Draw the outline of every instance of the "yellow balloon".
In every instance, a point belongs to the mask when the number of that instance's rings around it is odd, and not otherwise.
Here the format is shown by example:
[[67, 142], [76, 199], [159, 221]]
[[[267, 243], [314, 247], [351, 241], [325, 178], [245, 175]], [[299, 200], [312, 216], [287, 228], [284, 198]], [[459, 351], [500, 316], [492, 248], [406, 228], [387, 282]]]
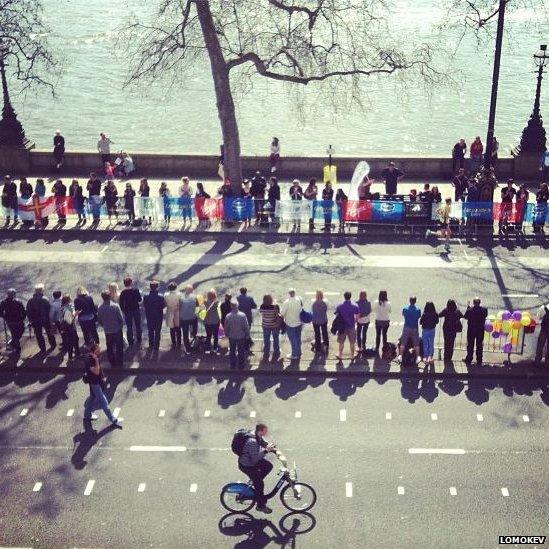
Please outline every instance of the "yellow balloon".
[[201, 321], [204, 321], [206, 317], [207, 311], [204, 309], [199, 311], [198, 316]]
[[501, 331], [502, 327], [502, 321], [500, 320], [496, 320], [494, 323], [494, 330], [497, 331]]
[[511, 341], [512, 345], [515, 346], [518, 344], [518, 338], [512, 338]]
[[528, 327], [531, 322], [531, 318], [530, 316], [525, 314], [525, 315], [522, 316], [521, 321], [522, 326], [526, 327], [527, 325]]
[[511, 331], [512, 327], [512, 325], [510, 321], [503, 321], [501, 331], [504, 333], [508, 333]]
[[[499, 311], [496, 316], [497, 319], [500, 320], [502, 319], [503, 313], [505, 311]], [[492, 314], [491, 316], [493, 316]]]
[[518, 329], [520, 329], [522, 326], [521, 321], [515, 320], [513, 322], [513, 328]]
[[[490, 314], [487, 318], [488, 321], [493, 322], [496, 320], [496, 315]], [[501, 317], [498, 312], [497, 319], [501, 319]]]

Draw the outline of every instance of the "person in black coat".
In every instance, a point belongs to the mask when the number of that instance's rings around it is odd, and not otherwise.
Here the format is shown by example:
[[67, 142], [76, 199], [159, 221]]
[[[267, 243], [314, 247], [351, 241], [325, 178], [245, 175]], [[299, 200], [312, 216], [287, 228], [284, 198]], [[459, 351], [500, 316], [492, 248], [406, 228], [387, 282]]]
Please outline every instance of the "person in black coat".
[[15, 289], [9, 289], [7, 293], [7, 298], [0, 302], [0, 315], [4, 320], [10, 332], [11, 339], [8, 343], [15, 352], [19, 353], [21, 350], [20, 340], [24, 332], [24, 321], [26, 317], [25, 309], [20, 300], [16, 299], [16, 293]]
[[275, 216], [276, 202], [280, 200], [281, 196], [280, 192], [280, 188], [276, 177], [272, 176], [269, 180], [268, 199], [270, 214], [271, 218], [271, 222], [275, 221]]
[[21, 198], [26, 199], [28, 199], [32, 197], [33, 191], [32, 185], [29, 183], [26, 177], [21, 177], [20, 182], [19, 190]]
[[53, 332], [50, 320], [50, 304], [48, 300], [44, 295], [44, 286], [38, 283], [35, 287], [35, 292], [31, 299], [27, 303], [26, 312], [28, 319], [34, 330], [39, 347], [41, 352], [45, 352], [46, 348], [43, 333], [45, 331], [52, 351], [56, 346], [56, 341]]
[[325, 186], [322, 192], [322, 197], [324, 212], [325, 225], [324, 230], [327, 231], [331, 231], [332, 215], [332, 207], [331, 203], [333, 199], [334, 195], [334, 191], [332, 185], [330, 181], [326, 181]]
[[165, 298], [158, 293], [159, 282], [153, 280], [150, 284], [150, 292], [143, 297], [143, 302], [148, 329], [149, 347], [152, 351], [158, 351], [160, 342], [162, 324], [164, 315], [163, 311], [166, 306]]
[[488, 312], [486, 308], [482, 306], [480, 298], [475, 297], [473, 301], [473, 306], [468, 305], [467, 309], [464, 316], [468, 323], [467, 332], [467, 355], [463, 360], [467, 365], [471, 364], [476, 345], [476, 351], [477, 365], [482, 367], [483, 351], [484, 327]]
[[4, 178], [4, 183], [2, 191], [1, 200], [2, 205], [7, 212], [5, 226], [10, 225], [11, 213], [13, 210], [14, 218], [14, 222], [17, 222], [18, 216], [18, 206], [17, 187], [16, 183], [12, 180], [10, 175], [6, 175]]
[[63, 164], [64, 155], [65, 151], [65, 138], [61, 134], [60, 130], [56, 130], [53, 140], [54, 147], [53, 151], [53, 155], [55, 160], [56, 166], [55, 166], [57, 171], [61, 171], [60, 170]]
[[446, 308], [439, 312], [438, 316], [444, 319], [442, 327], [444, 339], [444, 353], [443, 358], [445, 363], [448, 363], [452, 361], [456, 337], [457, 333], [462, 332], [461, 318], [463, 318], [463, 314], [459, 310], [454, 300], [450, 299], [447, 303]]

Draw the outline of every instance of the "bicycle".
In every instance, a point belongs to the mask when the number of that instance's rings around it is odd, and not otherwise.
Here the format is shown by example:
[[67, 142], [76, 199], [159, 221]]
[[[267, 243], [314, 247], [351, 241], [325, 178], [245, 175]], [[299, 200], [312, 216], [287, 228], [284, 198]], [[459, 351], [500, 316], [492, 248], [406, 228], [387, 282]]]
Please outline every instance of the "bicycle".
[[[315, 505], [317, 497], [315, 490], [308, 484], [297, 481], [297, 469], [294, 462], [294, 467], [292, 470], [288, 469], [286, 458], [277, 450], [276, 456], [282, 465], [278, 474], [280, 478], [270, 493], [265, 496], [267, 500], [272, 499], [280, 491], [280, 498], [283, 505], [291, 511], [295, 511], [304, 512], [309, 510]], [[220, 496], [220, 501], [223, 507], [229, 511], [236, 513], [244, 513], [250, 510], [255, 504], [255, 493], [253, 485], [251, 481], [247, 483], [240, 482], [228, 483], [222, 489]]]

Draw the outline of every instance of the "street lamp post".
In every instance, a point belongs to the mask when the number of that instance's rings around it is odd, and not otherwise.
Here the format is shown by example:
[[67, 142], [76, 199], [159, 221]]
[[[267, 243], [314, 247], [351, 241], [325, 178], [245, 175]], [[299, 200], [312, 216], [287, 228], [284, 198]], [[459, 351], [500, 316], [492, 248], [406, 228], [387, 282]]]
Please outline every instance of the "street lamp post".
[[520, 144], [516, 152], [520, 155], [535, 155], [539, 157], [546, 149], [546, 132], [543, 126], [542, 118], [540, 110], [540, 104], [541, 86], [544, 68], [549, 64], [549, 55], [546, 44], [540, 46], [540, 50], [533, 55], [535, 63], [538, 68], [537, 73], [537, 84], [533, 110], [527, 125], [523, 130]]
[[9, 51], [9, 44], [4, 40], [0, 38], [0, 75], [2, 84], [3, 100], [3, 104], [2, 117], [0, 121], [0, 146], [20, 149], [24, 148], [27, 141], [25, 135], [23, 128], [17, 117], [10, 100], [6, 74], [6, 58]]

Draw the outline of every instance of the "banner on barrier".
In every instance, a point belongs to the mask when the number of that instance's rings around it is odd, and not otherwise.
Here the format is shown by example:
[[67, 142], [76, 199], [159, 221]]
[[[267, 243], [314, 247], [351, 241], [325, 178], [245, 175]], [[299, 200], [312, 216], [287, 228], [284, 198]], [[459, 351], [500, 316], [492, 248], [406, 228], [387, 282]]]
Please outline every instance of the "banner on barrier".
[[463, 211], [463, 218], [469, 221], [474, 221], [491, 222], [493, 219], [493, 202], [465, 202], [462, 207]]
[[55, 197], [52, 196], [48, 197], [40, 197], [35, 195], [28, 199], [18, 198], [18, 210], [19, 216], [22, 221], [33, 221], [40, 220], [56, 212], [56, 206]]
[[523, 221], [526, 213], [525, 205], [520, 203], [493, 203], [493, 221], [505, 221], [511, 223], [519, 223]]
[[549, 205], [546, 203], [529, 203], [527, 209], [525, 219], [527, 221], [537, 225], [542, 225], [549, 222]]
[[279, 218], [283, 221], [295, 221], [308, 220], [311, 214], [311, 205], [309, 201], [303, 200], [288, 200], [284, 201], [277, 201], [275, 208], [275, 216]]
[[195, 199], [195, 206], [196, 214], [199, 220], [214, 220], [223, 219], [224, 215], [224, 205], [222, 199], [208, 198], [208, 199], [201, 197]]
[[[462, 220], [464, 213], [463, 205], [464, 203], [460, 201], [456, 202], [452, 202], [450, 212], [450, 218]], [[440, 221], [442, 209], [445, 205], [444, 203], [435, 203], [433, 204], [428, 204], [431, 209], [431, 219], [433, 220]]]
[[310, 205], [310, 216], [313, 220], [330, 221], [339, 221], [339, 211], [337, 205], [334, 201], [328, 200], [316, 200], [307, 203]]
[[255, 212], [254, 201], [252, 198], [226, 198], [224, 201], [224, 212], [226, 220], [235, 221], [245, 221], [249, 220], [253, 217]]
[[373, 210], [372, 221], [384, 223], [392, 223], [396, 224], [400, 223], [404, 220], [405, 212], [405, 206], [404, 202], [396, 201], [373, 201]]
[[373, 215], [373, 206], [372, 202], [355, 200], [349, 200], [345, 203], [344, 212], [344, 220], [350, 222], [367, 222], [372, 221]]

